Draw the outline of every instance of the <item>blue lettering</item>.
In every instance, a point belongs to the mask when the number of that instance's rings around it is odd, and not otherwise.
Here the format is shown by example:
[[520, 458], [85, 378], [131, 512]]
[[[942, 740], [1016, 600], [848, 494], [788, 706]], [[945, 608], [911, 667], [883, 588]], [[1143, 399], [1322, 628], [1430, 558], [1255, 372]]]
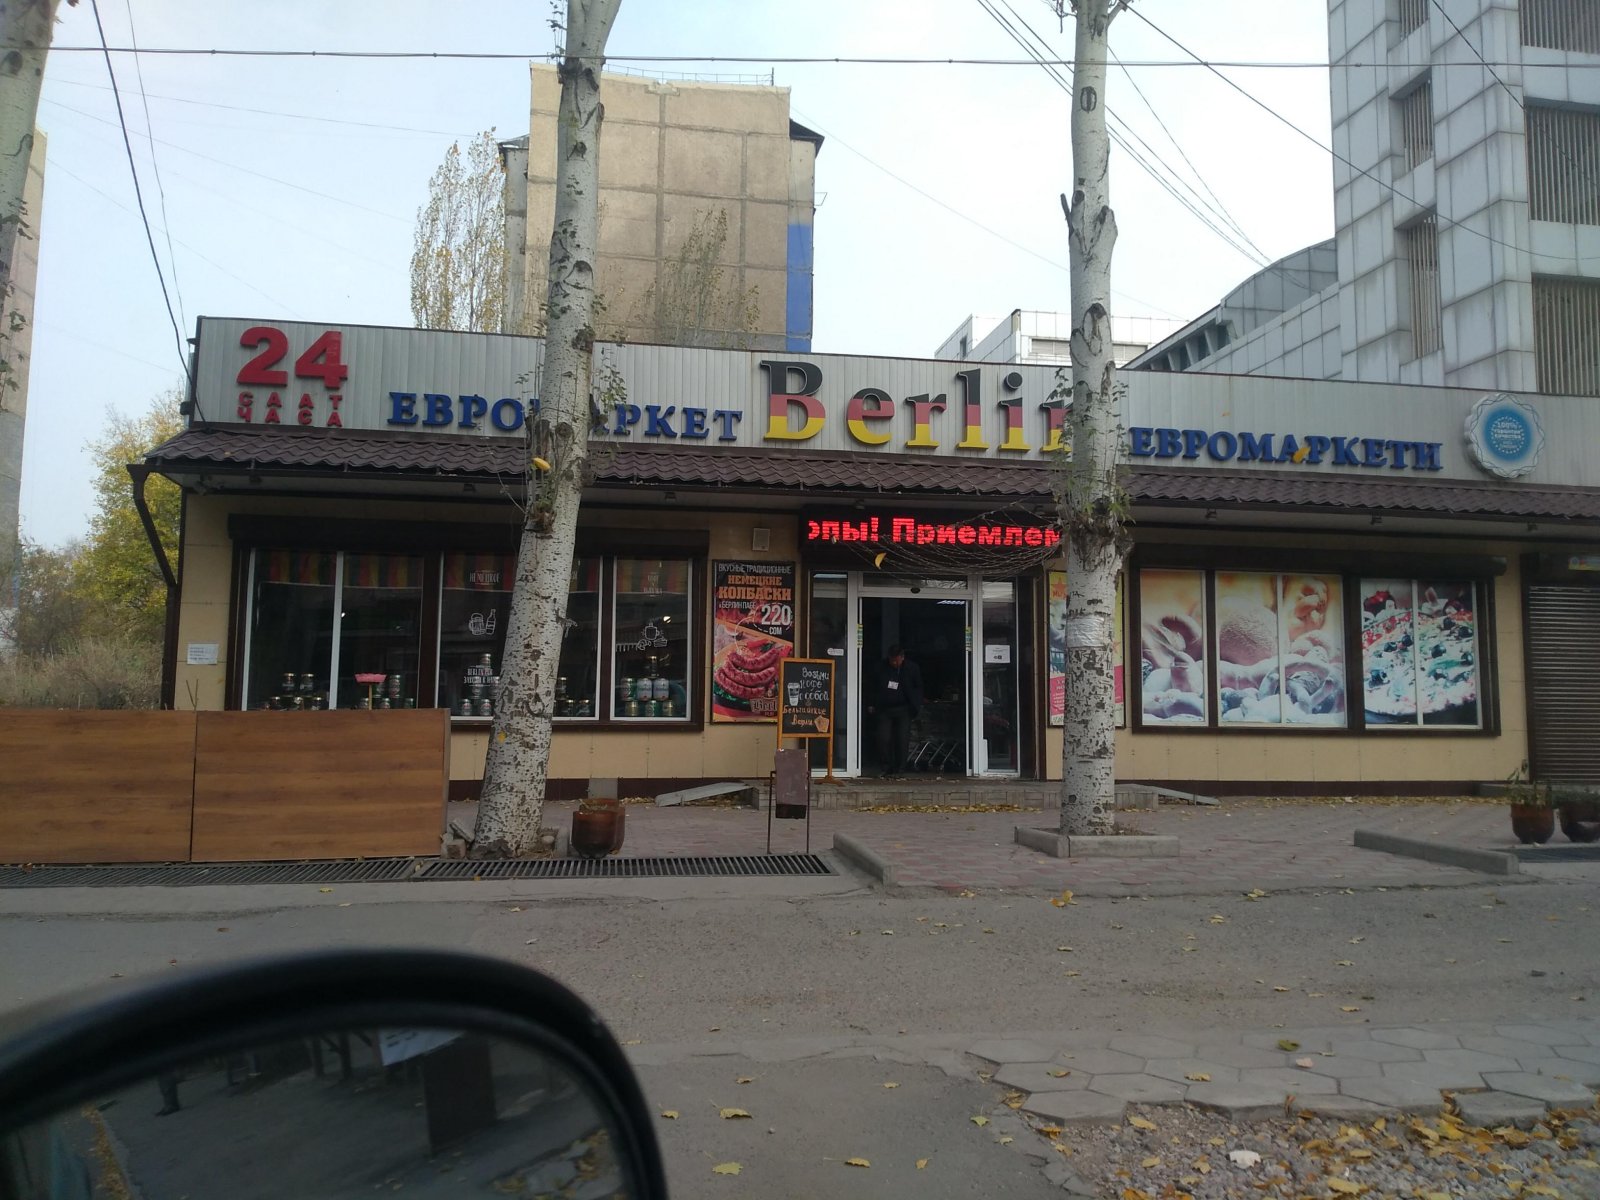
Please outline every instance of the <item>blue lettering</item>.
[[1219, 431], [1210, 436], [1207, 443], [1207, 453], [1213, 460], [1227, 461], [1233, 458], [1237, 450], [1237, 439], [1231, 432]]
[[704, 439], [708, 437], [707, 418], [707, 410], [703, 408], [695, 408], [685, 407], [682, 414], [684, 423], [682, 433], [682, 437]]
[[669, 422], [677, 407], [670, 405], [663, 410], [660, 405], [650, 405], [646, 407], [647, 421], [645, 436], [676, 438], [678, 435]]
[[1441, 455], [1442, 443], [1434, 443], [1414, 442], [1413, 446], [1415, 455], [1415, 469], [1422, 470], [1442, 470]]
[[1389, 465], [1391, 469], [1400, 470], [1406, 469], [1405, 454], [1407, 447], [1412, 446], [1411, 442], [1395, 440], [1389, 440], [1384, 443], [1385, 447], [1392, 455]]
[[1354, 452], [1356, 443], [1360, 440], [1336, 436], [1333, 440], [1333, 465], [1358, 467], [1362, 465], [1362, 461]]
[[720, 429], [718, 440], [724, 442], [737, 440], [733, 428], [742, 418], [743, 413], [739, 410], [716, 410], [713, 414], [713, 419], [719, 423]]
[[1239, 435], [1239, 444], [1238, 459], [1245, 462], [1254, 461], [1269, 462], [1274, 460], [1274, 435], [1269, 433], [1260, 435], [1244, 432]]
[[1297, 461], [1296, 455], [1304, 458], [1296, 436], [1292, 434], [1285, 434], [1280, 445], [1279, 452], [1274, 462], [1292, 462]]
[[1364, 452], [1363, 466], [1370, 468], [1380, 468], [1386, 465], [1386, 448], [1385, 443], [1382, 439], [1366, 438], [1361, 440]]
[[1155, 431], [1149, 427], [1133, 427], [1129, 429], [1130, 441], [1130, 456], [1147, 457], [1154, 455], [1153, 435]]
[[422, 396], [426, 407], [421, 421], [424, 426], [438, 426], [450, 424], [453, 417], [454, 398], [448, 395], [428, 393]]
[[636, 425], [641, 417], [641, 411], [637, 406], [630, 404], [621, 404], [616, 407], [616, 417], [614, 433], [618, 435], [624, 435], [628, 434], [632, 426]]
[[410, 393], [390, 392], [391, 414], [386, 422], [392, 425], [415, 425], [418, 419], [415, 410], [416, 394]]
[[1153, 457], [1166, 459], [1175, 457], [1180, 453], [1182, 448], [1178, 430], [1166, 427], [1162, 427], [1155, 430], [1157, 448]]
[[1207, 438], [1205, 431], [1196, 429], [1187, 429], [1182, 432], [1183, 448], [1183, 458], [1188, 459], [1194, 459], [1198, 457], [1200, 449], [1206, 444]]
[[1304, 461], [1311, 464], [1320, 464], [1331, 447], [1331, 440], [1327, 437], [1319, 435], [1307, 436], [1305, 443], [1308, 453]]
[[475, 395], [464, 395], [459, 397], [460, 413], [460, 419], [458, 423], [461, 428], [478, 428], [477, 422], [488, 412], [488, 402], [484, 397]]
[[[522, 427], [525, 417], [523, 405], [515, 398], [502, 398], [495, 402], [490, 412], [490, 420], [495, 428], [502, 431], [513, 431]], [[510, 417], [505, 416], [509, 406]]]

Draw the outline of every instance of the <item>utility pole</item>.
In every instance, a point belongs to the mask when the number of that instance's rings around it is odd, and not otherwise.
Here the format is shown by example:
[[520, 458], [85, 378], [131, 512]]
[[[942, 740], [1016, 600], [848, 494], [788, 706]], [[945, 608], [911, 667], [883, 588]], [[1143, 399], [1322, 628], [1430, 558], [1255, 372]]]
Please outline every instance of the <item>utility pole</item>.
[[1129, 503], [1119, 480], [1120, 396], [1116, 386], [1110, 313], [1110, 267], [1117, 231], [1109, 194], [1109, 143], [1105, 98], [1108, 29], [1128, 0], [1075, 0], [1076, 37], [1071, 130], [1073, 190], [1060, 198], [1069, 232], [1072, 317], [1071, 352], [1070, 450], [1057, 477], [1056, 496], [1067, 560], [1067, 583], [1062, 832], [1078, 836], [1114, 832], [1115, 726], [1113, 651], [1117, 578], [1128, 547], [1124, 526]]

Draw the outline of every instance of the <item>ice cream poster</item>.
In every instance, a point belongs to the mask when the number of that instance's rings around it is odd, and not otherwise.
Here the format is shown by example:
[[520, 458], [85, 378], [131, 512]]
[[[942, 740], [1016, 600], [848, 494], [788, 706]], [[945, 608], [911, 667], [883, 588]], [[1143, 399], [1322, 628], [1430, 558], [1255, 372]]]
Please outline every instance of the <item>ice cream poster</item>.
[[714, 563], [712, 601], [714, 626], [711, 679], [713, 722], [771, 721], [777, 718], [779, 663], [794, 653], [795, 568], [793, 563], [719, 562]]
[[[1052, 571], [1047, 573], [1048, 682], [1049, 724], [1056, 727], [1064, 726], [1066, 669], [1065, 662], [1065, 627], [1068, 592], [1066, 572]], [[1113, 645], [1113, 685], [1118, 727], [1125, 725], [1124, 686], [1124, 627], [1123, 576], [1119, 574], [1116, 588]]]
[[1226, 724], [1345, 726], [1347, 717], [1342, 584], [1340, 578], [1303, 574], [1275, 574], [1218, 571], [1216, 577], [1217, 712]]
[[1205, 575], [1201, 570], [1141, 570], [1140, 576], [1141, 697], [1143, 720], [1146, 725], [1205, 725], [1208, 714], [1205, 644]]

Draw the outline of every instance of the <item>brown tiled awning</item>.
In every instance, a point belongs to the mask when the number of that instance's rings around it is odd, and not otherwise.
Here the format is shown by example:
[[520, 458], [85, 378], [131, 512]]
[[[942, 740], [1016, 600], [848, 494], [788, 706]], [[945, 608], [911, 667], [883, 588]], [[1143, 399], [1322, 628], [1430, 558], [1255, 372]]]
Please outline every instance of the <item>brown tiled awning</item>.
[[[1036, 500], [1050, 496], [1050, 475], [1040, 464], [878, 454], [869, 459], [795, 450], [776, 452], [753, 448], [645, 447], [612, 444], [597, 448], [591, 466], [601, 484], [855, 494], [875, 493]], [[1533, 521], [1600, 522], [1600, 490], [1492, 482], [1399, 479], [1379, 475], [1335, 476], [1313, 472], [1166, 470], [1140, 466], [1131, 471], [1130, 486], [1135, 504], [1146, 507], [1234, 507], [1263, 511], [1340, 512]], [[429, 480], [517, 479], [523, 473], [521, 439], [397, 433], [200, 427], [188, 430], [151, 451], [145, 461], [156, 470], [180, 476], [207, 471]]]

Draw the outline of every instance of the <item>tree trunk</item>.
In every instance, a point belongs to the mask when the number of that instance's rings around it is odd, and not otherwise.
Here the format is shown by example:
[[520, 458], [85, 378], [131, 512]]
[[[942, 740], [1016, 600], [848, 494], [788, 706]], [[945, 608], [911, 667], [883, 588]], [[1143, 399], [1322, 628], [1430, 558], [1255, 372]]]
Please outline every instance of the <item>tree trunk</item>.
[[1069, 231], [1072, 332], [1071, 449], [1057, 493], [1068, 567], [1062, 827], [1067, 834], [1106, 834], [1114, 831], [1115, 732], [1113, 651], [1116, 581], [1126, 549], [1122, 527], [1127, 502], [1118, 481], [1119, 394], [1116, 389], [1110, 316], [1110, 268], [1117, 227], [1109, 201], [1109, 142], [1104, 101], [1108, 30], [1122, 0], [1081, 0], [1076, 6], [1075, 78], [1071, 133], [1074, 188], [1071, 199], [1061, 197]]
[[603, 114], [599, 91], [602, 55], [621, 0], [568, 0], [559, 110], [556, 197], [548, 276], [548, 318], [537, 416], [528, 412], [529, 454], [527, 502], [500, 678], [501, 686], [488, 753], [473, 848], [474, 857], [522, 857], [537, 847], [551, 746], [552, 717], [581, 495], [587, 469], [593, 343], [594, 273], [598, 231], [599, 143]]
[[37, 228], [38, 214], [23, 214], [22, 208], [44, 70], [59, 0], [0, 0], [0, 45], [8, 48], [0, 51], [0, 296], [10, 295], [12, 262], [19, 230], [25, 225]]

